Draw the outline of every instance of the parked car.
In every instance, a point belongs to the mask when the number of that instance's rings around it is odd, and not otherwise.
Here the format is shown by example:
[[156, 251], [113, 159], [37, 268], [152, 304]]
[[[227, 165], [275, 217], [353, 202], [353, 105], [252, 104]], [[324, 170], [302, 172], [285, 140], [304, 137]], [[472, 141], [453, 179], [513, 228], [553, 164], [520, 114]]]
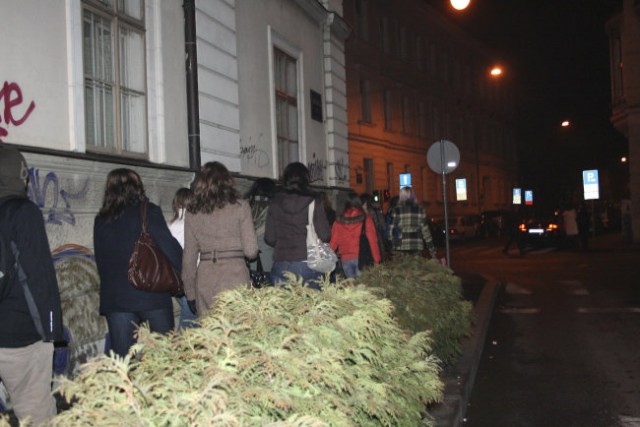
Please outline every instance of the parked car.
[[[478, 233], [480, 221], [480, 216], [469, 215], [467, 216], [462, 216], [449, 218], [448, 228], [449, 242], [458, 242], [479, 237]], [[443, 218], [434, 222], [435, 226], [439, 231], [444, 239], [445, 222]]]
[[565, 238], [565, 234], [556, 215], [543, 218], [530, 218], [523, 221], [519, 224], [520, 241], [522, 246], [532, 246], [536, 247], [547, 246], [562, 247]]

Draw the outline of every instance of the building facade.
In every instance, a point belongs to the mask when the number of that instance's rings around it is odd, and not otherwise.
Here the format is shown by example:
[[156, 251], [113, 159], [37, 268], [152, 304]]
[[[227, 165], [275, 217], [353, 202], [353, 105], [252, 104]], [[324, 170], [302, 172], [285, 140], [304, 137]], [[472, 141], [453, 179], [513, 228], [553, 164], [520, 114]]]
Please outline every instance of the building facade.
[[[398, 194], [400, 174], [409, 173], [419, 201], [426, 205], [428, 216], [443, 217], [443, 193], [442, 176], [434, 172], [427, 163], [427, 153], [432, 144], [443, 139], [453, 142], [460, 151], [460, 163], [456, 170], [447, 176], [447, 199], [450, 204], [450, 215], [465, 215], [511, 207], [511, 192], [516, 182], [516, 140], [512, 117], [513, 103], [509, 78], [491, 78], [489, 71], [494, 62], [491, 52], [449, 22], [425, 2], [412, 0], [345, 0], [344, 17], [354, 30], [346, 45], [347, 63], [349, 151], [352, 185], [359, 193], [387, 189], [391, 196]], [[462, 193], [466, 187], [466, 201]]]
[[611, 122], [617, 130], [627, 138], [629, 147], [628, 163], [629, 167], [629, 181], [630, 203], [623, 205], [623, 226], [626, 231], [630, 227], [630, 236], [634, 242], [640, 242], [640, 2], [636, 0], [623, 0], [622, 11], [608, 22], [607, 27], [610, 39], [610, 50], [612, 105]]
[[106, 323], [97, 310], [99, 282], [93, 255], [93, 221], [101, 205], [106, 175], [114, 168], [129, 167], [141, 174], [149, 200], [159, 204], [170, 220], [172, 199], [176, 189], [190, 185], [200, 164], [218, 159], [235, 173], [239, 190], [246, 190], [257, 176], [277, 179], [288, 161], [301, 161], [309, 166], [315, 184], [336, 195], [349, 186], [344, 41], [350, 30], [343, 20], [340, 0], [70, 0], [53, 2], [0, 0], [0, 24], [5, 34], [0, 49], [0, 143], [13, 145], [22, 150], [30, 167], [29, 197], [41, 207], [58, 274], [65, 324], [71, 335], [69, 372], [105, 347]]
[[[266, 177], [278, 179], [287, 163], [300, 160], [310, 168], [314, 185], [336, 188], [349, 187], [344, 42], [350, 30], [341, 17], [341, 1], [294, 0], [202, 0], [195, 1], [197, 45], [200, 142], [202, 161], [219, 160], [246, 177]], [[239, 179], [240, 186], [247, 182]]]

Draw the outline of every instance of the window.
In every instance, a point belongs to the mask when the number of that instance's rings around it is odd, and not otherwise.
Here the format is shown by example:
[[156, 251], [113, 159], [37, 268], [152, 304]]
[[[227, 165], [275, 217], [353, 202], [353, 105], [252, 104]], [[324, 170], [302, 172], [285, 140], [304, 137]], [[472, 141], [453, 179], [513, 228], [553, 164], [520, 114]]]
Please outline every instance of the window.
[[622, 45], [621, 40], [618, 34], [610, 37], [611, 76], [612, 84], [612, 98], [614, 105], [618, 104], [623, 101], [624, 92], [623, 91], [623, 80]]
[[405, 133], [413, 133], [412, 118], [411, 99], [407, 96], [403, 96], [402, 103], [402, 109], [401, 107], [402, 115], [402, 131]]
[[370, 88], [370, 84], [368, 80], [360, 80], [359, 85], [361, 105], [361, 120], [364, 122], [371, 123], [371, 105]]
[[368, 158], [364, 158], [365, 183], [365, 191], [368, 193], [373, 193], [374, 187], [374, 164], [372, 159]]
[[279, 49], [274, 48], [274, 68], [276, 108], [276, 119], [278, 150], [278, 165], [280, 175], [288, 163], [298, 161], [299, 144], [298, 131], [297, 82], [297, 64], [296, 60]]
[[420, 101], [418, 104], [418, 113], [417, 111], [418, 119], [418, 133], [421, 138], [427, 138], [427, 124], [428, 120], [426, 108], [424, 101]]
[[359, 37], [365, 41], [369, 41], [369, 35], [368, 12], [368, 7], [367, 0], [356, 0], [355, 4], [356, 18], [356, 32]]
[[392, 129], [392, 98], [391, 91], [385, 90], [383, 94], [383, 101], [384, 123], [384, 127], [387, 131]]
[[147, 151], [147, 106], [145, 59], [145, 33], [143, 0], [88, 0], [83, 3], [83, 60], [86, 133], [87, 149], [118, 154], [145, 155]]
[[386, 54], [390, 54], [391, 52], [390, 28], [389, 20], [385, 15], [381, 19], [381, 40], [383, 52]]

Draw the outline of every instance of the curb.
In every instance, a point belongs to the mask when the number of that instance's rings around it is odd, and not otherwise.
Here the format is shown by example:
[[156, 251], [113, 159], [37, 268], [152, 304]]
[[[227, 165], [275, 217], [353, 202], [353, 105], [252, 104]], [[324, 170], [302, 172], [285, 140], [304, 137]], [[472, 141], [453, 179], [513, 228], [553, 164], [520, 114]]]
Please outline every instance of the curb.
[[504, 285], [496, 280], [488, 279], [474, 307], [476, 321], [473, 327], [471, 336], [464, 341], [461, 356], [457, 364], [447, 370], [444, 380], [444, 389], [442, 401], [433, 407], [430, 412], [435, 422], [435, 427], [458, 427], [462, 425], [480, 361], [495, 303], [498, 293]]

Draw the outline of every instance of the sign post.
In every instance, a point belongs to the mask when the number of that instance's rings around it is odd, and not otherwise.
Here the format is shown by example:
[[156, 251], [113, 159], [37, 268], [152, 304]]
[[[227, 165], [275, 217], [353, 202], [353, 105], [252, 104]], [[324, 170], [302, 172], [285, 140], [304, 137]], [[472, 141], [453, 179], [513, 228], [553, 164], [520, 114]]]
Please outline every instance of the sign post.
[[447, 199], [447, 185], [446, 174], [454, 171], [460, 163], [460, 152], [454, 143], [448, 140], [441, 139], [432, 144], [427, 153], [427, 160], [430, 167], [433, 171], [442, 175], [443, 196], [445, 231], [446, 263], [449, 267], [451, 266], [450, 257], [449, 229]]
[[599, 199], [599, 185], [598, 170], [584, 170], [583, 173], [584, 200], [591, 200], [592, 224], [592, 234], [595, 239], [596, 231], [595, 215], [594, 202], [592, 201]]

